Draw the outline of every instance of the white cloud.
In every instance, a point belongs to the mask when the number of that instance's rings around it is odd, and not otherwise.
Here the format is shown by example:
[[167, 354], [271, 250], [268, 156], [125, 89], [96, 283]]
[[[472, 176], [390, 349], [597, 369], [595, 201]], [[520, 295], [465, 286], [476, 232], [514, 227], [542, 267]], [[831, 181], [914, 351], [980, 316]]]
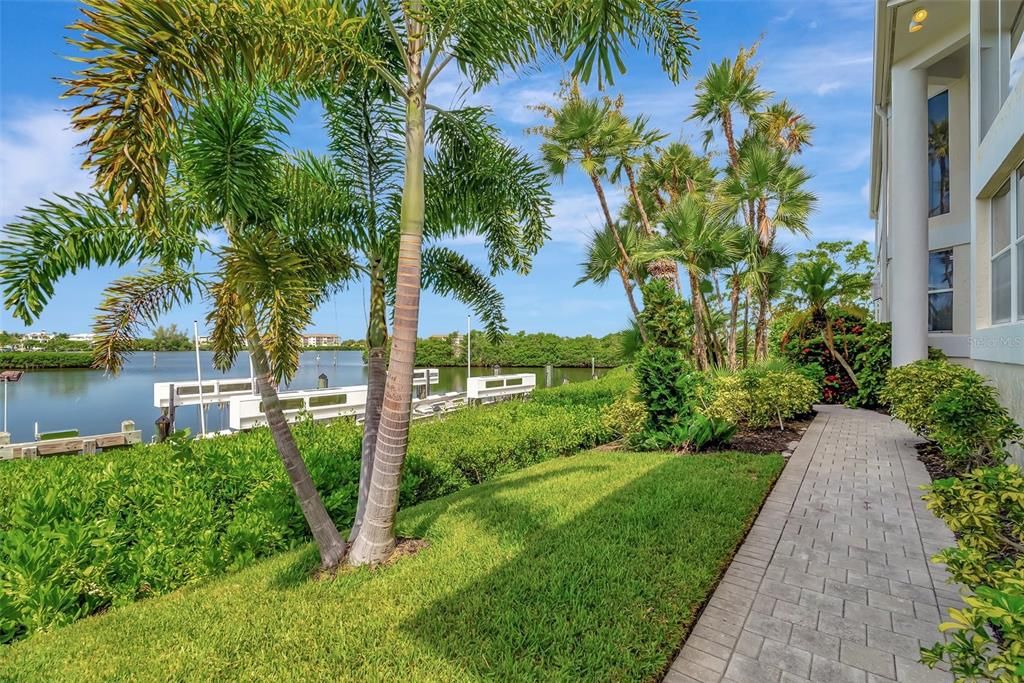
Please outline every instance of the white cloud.
[[815, 94], [822, 96], [826, 95], [843, 87], [844, 84], [840, 81], [827, 81], [819, 84], [815, 89]]
[[83, 139], [80, 134], [71, 130], [68, 114], [37, 105], [23, 109], [15, 115], [0, 123], [0, 220], [6, 223], [26, 207], [38, 203], [40, 199], [56, 193], [65, 194], [88, 190], [91, 184], [91, 176], [80, 167], [84, 152], [75, 146]]
[[[594, 230], [604, 224], [602, 212], [595, 192], [584, 192], [560, 195], [555, 193], [553, 211], [554, 215], [550, 223], [552, 241], [585, 244]], [[605, 190], [613, 217], [622, 201], [616, 195], [621, 191], [605, 183]]]

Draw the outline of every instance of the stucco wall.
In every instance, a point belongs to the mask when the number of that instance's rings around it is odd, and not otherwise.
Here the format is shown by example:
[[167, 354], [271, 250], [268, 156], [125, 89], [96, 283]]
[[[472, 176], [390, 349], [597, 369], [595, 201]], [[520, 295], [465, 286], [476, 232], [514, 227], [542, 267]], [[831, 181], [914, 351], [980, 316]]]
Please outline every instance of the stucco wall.
[[[969, 363], [975, 370], [989, 378], [998, 390], [1001, 402], [1019, 424], [1024, 425], [1024, 365], [973, 360]], [[1024, 467], [1024, 450], [1020, 447], [1013, 447], [1012, 453], [1016, 462]]]

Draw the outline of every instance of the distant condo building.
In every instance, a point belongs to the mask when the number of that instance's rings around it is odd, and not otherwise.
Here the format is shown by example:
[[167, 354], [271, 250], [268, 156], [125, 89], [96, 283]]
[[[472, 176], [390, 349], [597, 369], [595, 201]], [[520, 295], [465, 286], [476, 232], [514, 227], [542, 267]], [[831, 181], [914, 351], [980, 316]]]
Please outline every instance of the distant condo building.
[[894, 366], [926, 358], [931, 345], [989, 377], [1014, 417], [1024, 424], [1024, 39], [1024, 0], [936, 0], [916, 2], [876, 0], [870, 199], [869, 213], [876, 221], [877, 278], [874, 284], [879, 319], [892, 322]]
[[340, 339], [338, 335], [334, 334], [311, 333], [303, 335], [303, 340], [304, 346], [311, 347], [315, 347], [336, 346], [340, 345]]

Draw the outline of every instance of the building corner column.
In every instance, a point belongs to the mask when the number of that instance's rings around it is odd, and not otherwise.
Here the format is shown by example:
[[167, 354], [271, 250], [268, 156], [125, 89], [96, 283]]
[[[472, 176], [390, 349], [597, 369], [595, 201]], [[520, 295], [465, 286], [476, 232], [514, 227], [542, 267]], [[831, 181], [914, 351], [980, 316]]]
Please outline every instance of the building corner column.
[[897, 67], [892, 68], [891, 155], [892, 192], [889, 199], [892, 212], [890, 225], [892, 252], [891, 312], [892, 322], [892, 365], [899, 366], [928, 357], [928, 152], [927, 75], [923, 70]]

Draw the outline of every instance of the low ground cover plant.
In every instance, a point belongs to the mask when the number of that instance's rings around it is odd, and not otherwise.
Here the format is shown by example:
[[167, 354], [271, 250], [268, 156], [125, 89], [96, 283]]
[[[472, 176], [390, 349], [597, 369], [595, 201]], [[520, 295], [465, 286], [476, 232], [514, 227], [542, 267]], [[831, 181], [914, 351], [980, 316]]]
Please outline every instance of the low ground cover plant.
[[132, 605], [0, 649], [0, 677], [15, 680], [411, 680], [443, 681], [500, 680], [658, 680], [782, 467], [782, 457], [731, 454], [686, 459], [663, 453], [594, 452], [549, 461], [402, 511], [398, 519], [399, 535], [426, 539], [430, 546], [382, 571], [350, 570], [328, 581], [308, 581], [308, 572], [318, 564], [315, 548], [308, 547], [274, 557], [196, 588]]
[[[236, 570], [260, 558], [306, 543], [308, 531], [266, 429], [217, 439], [177, 442], [96, 455], [3, 463], [0, 467], [0, 643], [12, 641], [44, 628], [73, 621], [94, 612], [172, 590], [224, 572]], [[465, 409], [441, 420], [414, 424], [401, 487], [400, 506], [406, 506], [447, 494], [534, 463], [590, 447], [613, 438], [601, 420], [602, 399], [610, 402], [615, 387], [628, 386], [628, 374], [620, 373], [583, 390], [571, 385], [536, 392], [536, 400]], [[343, 528], [352, 523], [357, 499], [361, 430], [349, 421], [327, 424], [301, 423], [295, 428], [296, 438], [332, 518]], [[566, 394], [582, 398], [582, 405], [565, 398]]]

